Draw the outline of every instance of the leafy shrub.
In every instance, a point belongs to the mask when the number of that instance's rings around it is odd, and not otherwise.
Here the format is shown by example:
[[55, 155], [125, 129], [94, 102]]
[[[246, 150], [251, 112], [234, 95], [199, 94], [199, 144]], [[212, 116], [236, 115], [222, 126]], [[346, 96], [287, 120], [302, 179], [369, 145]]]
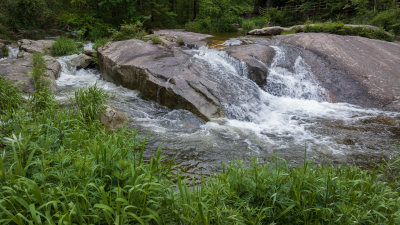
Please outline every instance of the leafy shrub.
[[184, 39], [180, 38], [177, 38], [176, 42], [181, 46], [185, 45]]
[[368, 38], [389, 41], [393, 41], [393, 37], [385, 32], [383, 29], [373, 29], [366, 26], [355, 27], [347, 26], [342, 23], [328, 22], [325, 23], [307, 24], [306, 24], [302, 30], [302, 31], [307, 33], [310, 32], [321, 32], [334, 34], [345, 35], [350, 35], [366, 37]]
[[41, 53], [34, 53], [33, 58], [33, 62], [32, 77], [33, 83], [35, 87], [35, 89], [41, 89], [47, 87], [48, 87], [48, 82], [44, 76], [44, 75], [46, 71], [46, 63]]
[[14, 108], [18, 108], [21, 103], [23, 99], [21, 91], [16, 87], [8, 80], [0, 75], [0, 113], [4, 111], [9, 110]]
[[151, 40], [153, 44], [162, 44], [163, 43], [159, 36], [155, 35], [151, 35], [150, 37], [150, 41]]
[[251, 20], [243, 20], [242, 25], [243, 30], [248, 31], [252, 30], [256, 28], [255, 22]]
[[393, 9], [389, 10], [383, 11], [379, 13], [373, 18], [372, 23], [377, 26], [379, 26], [398, 35], [400, 34], [400, 9]]
[[112, 35], [111, 39], [114, 41], [118, 41], [132, 39], [143, 39], [144, 36], [147, 35], [147, 34], [143, 28], [142, 26], [144, 26], [139, 22], [138, 22], [134, 24], [125, 24], [121, 25], [120, 30]]
[[59, 37], [61, 38], [57, 38], [55, 43], [51, 46], [51, 51], [52, 55], [57, 56], [69, 55], [78, 53], [79, 52], [77, 43], [73, 40], [65, 37]]
[[98, 39], [94, 42], [93, 47], [93, 49], [97, 50], [99, 47], [102, 47], [109, 42], [109, 39], [103, 38], [102, 39]]
[[102, 89], [99, 88], [95, 85], [88, 88], [82, 89], [78, 89], [75, 93], [75, 100], [79, 110], [81, 116], [86, 119], [90, 121], [96, 120], [101, 112], [104, 110], [103, 104], [105, 103], [106, 99], [108, 96], [106, 92]]

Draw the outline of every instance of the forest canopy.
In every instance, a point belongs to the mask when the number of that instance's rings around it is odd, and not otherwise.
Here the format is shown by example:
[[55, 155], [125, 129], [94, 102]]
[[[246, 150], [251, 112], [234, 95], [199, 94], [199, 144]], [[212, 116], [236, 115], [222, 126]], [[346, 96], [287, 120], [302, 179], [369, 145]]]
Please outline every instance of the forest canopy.
[[264, 26], [277, 25], [287, 26], [312, 21], [321, 22], [330, 21], [359, 24], [367, 24], [379, 26], [395, 34], [400, 34], [400, 1], [394, 0], [304, 0], [300, 1], [290, 0], [1, 0], [0, 5], [0, 38], [6, 38], [7, 34], [11, 35], [22, 30], [52, 28], [62, 29], [68, 31], [82, 31], [82, 36], [93, 40], [111, 35], [120, 29], [121, 25], [134, 24], [148, 30], [162, 28], [185, 28], [192, 31], [203, 32], [233, 32], [240, 28], [247, 30]]

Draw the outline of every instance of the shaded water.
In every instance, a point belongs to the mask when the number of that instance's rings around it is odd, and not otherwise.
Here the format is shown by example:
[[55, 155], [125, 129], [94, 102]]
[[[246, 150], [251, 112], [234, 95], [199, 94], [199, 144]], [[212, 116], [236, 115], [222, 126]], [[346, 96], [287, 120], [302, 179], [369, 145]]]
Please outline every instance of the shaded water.
[[152, 154], [161, 143], [164, 154], [176, 158], [176, 162], [187, 172], [197, 174], [210, 172], [219, 167], [221, 162], [239, 159], [247, 161], [254, 157], [261, 159], [277, 154], [294, 163], [302, 163], [305, 149], [309, 157], [318, 161], [325, 160], [338, 163], [347, 162], [364, 165], [383, 156], [389, 156], [400, 138], [399, 123], [400, 115], [396, 113], [364, 108], [344, 103], [329, 103], [327, 93], [318, 83], [304, 60], [300, 56], [288, 70], [287, 65], [282, 66], [285, 61], [285, 55], [279, 46], [275, 46], [276, 55], [270, 68], [267, 86], [262, 89], [247, 78], [247, 70], [244, 64], [230, 57], [224, 52], [206, 48], [186, 51], [192, 57], [188, 62], [192, 69], [213, 74], [213, 79], [221, 88], [225, 88], [228, 96], [232, 103], [223, 106], [229, 118], [206, 123], [187, 110], [170, 110], [151, 101], [140, 99], [138, 92], [124, 88], [102, 80], [97, 70], [77, 70], [68, 64], [72, 56], [62, 57], [58, 59], [62, 65], [62, 73], [57, 82], [59, 88], [58, 99], [63, 100], [73, 96], [74, 89], [95, 84], [107, 90], [111, 94], [110, 104], [127, 112], [130, 117], [130, 126], [139, 128], [140, 133], [148, 135], [148, 154]]

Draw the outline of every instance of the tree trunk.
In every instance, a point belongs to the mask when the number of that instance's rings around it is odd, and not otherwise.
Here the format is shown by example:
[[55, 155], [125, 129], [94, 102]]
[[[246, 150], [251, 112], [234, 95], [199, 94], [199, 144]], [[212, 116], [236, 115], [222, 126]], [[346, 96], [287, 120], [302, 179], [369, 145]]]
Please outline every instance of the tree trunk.
[[194, 4], [193, 15], [193, 20], [195, 20], [197, 16], [198, 6], [198, 0], [194, 0]]

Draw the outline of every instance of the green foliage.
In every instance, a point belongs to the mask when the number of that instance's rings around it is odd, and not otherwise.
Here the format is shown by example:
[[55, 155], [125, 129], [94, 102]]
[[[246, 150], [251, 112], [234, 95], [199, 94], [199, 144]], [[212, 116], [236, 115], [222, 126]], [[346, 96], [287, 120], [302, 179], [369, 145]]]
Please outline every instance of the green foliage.
[[78, 89], [75, 93], [75, 100], [81, 116], [86, 119], [90, 121], [96, 120], [100, 114], [104, 109], [103, 105], [105, 102], [108, 95], [104, 90], [99, 88], [95, 85], [85, 89]]
[[102, 47], [109, 42], [109, 39], [103, 38], [102, 39], [98, 39], [94, 42], [93, 47], [93, 49], [97, 50], [99, 47]]
[[51, 46], [51, 52], [53, 56], [59, 56], [75, 54], [79, 52], [77, 43], [72, 39], [71, 39], [64, 37], [59, 37], [61, 38], [57, 38], [55, 43]]
[[400, 34], [400, 9], [390, 9], [392, 10], [383, 11], [379, 13], [373, 18], [372, 23], [377, 26], [379, 26], [385, 29], [386, 30], [390, 31], [395, 34], [398, 35]]
[[33, 66], [34, 64], [32, 71], [32, 80], [35, 87], [35, 89], [40, 89], [48, 87], [49, 84], [45, 77], [46, 68], [46, 64], [45, 59], [44, 59], [42, 54], [40, 53], [34, 53], [33, 58]]
[[16, 108], [18, 108], [21, 103], [22, 103], [23, 99], [21, 91], [16, 87], [8, 80], [0, 75], [0, 114], [5, 111], [10, 110]]
[[255, 159], [249, 167], [239, 161], [222, 167], [220, 172], [197, 181], [197, 186], [189, 187], [187, 180], [175, 172], [173, 165], [157, 151], [153, 157], [143, 159], [145, 144], [135, 130], [121, 129], [109, 133], [97, 120], [89, 120], [81, 115], [89, 110], [81, 106], [95, 102], [97, 106], [102, 104], [104, 95], [100, 89], [94, 86], [77, 92], [75, 100], [79, 106], [77, 111], [71, 108], [60, 108], [54, 105], [35, 112], [30, 105], [23, 105], [11, 112], [0, 115], [0, 199], [0, 224], [9, 224], [45, 223], [54, 224], [372, 224], [400, 224], [400, 202], [399, 193], [392, 190], [376, 172], [372, 172], [349, 166], [341, 166], [315, 165], [309, 162], [298, 168], [290, 168], [285, 161], [275, 158], [262, 166]]
[[143, 37], [147, 35], [147, 34], [143, 28], [143, 25], [139, 22], [138, 22], [134, 24], [125, 24], [121, 25], [120, 30], [112, 35], [111, 39], [114, 41], [118, 41], [132, 39], [143, 39]]
[[181, 46], [185, 45], [184, 39], [180, 38], [177, 38], [176, 42]]
[[353, 27], [344, 25], [343, 23], [331, 22], [325, 22], [327, 23], [306, 24], [302, 30], [302, 31], [307, 33], [310, 32], [321, 32], [334, 34], [345, 35], [349, 35], [367, 37], [367, 38], [383, 40], [388, 41], [393, 41], [393, 37], [385, 32], [384, 30], [380, 29], [376, 29], [370, 28], [366, 26]]
[[32, 109], [36, 111], [40, 111], [51, 107], [55, 105], [55, 100], [53, 95], [49, 87], [50, 83], [49, 79], [45, 77], [46, 67], [46, 62], [41, 53], [34, 53], [33, 58], [33, 63], [34, 65], [32, 71], [32, 79], [34, 86], [35, 90], [33, 94], [30, 99], [30, 103], [32, 107]]
[[9, 53], [9, 49], [5, 46], [1, 49], [2, 53], [3, 58], [4, 57], [8, 57]]
[[163, 43], [159, 36], [155, 35], [151, 35], [150, 37], [150, 41], [151, 40], [153, 44], [162, 44]]

